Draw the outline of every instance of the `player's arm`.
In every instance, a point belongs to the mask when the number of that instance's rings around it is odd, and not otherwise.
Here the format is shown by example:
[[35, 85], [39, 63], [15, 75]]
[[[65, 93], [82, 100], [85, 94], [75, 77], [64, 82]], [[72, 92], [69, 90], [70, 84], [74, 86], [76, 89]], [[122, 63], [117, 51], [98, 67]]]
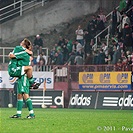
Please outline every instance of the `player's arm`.
[[14, 53], [9, 53], [9, 55], [8, 55], [11, 60], [13, 58], [22, 59], [26, 56], [28, 55], [26, 54], [33, 55], [33, 52], [31, 50], [25, 49], [25, 51], [17, 52], [16, 53], [14, 49]]
[[27, 49], [24, 51], [30, 55], [33, 55], [33, 52], [31, 50]]

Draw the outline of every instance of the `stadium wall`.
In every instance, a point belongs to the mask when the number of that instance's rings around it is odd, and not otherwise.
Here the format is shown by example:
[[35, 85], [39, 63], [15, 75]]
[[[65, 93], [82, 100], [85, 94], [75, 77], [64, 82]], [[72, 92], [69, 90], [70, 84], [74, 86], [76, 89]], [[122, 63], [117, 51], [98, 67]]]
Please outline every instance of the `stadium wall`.
[[0, 37], [3, 43], [10, 42], [8, 41], [12, 42], [16, 40], [16, 39], [20, 39], [25, 37], [34, 35], [42, 33], [47, 33], [48, 31], [56, 29], [58, 31], [59, 31], [66, 25], [63, 23], [67, 23], [76, 18], [80, 17], [84, 15], [91, 14], [95, 13], [98, 9], [102, 7], [103, 8], [109, 12], [115, 7], [118, 6], [119, 0], [73, 0], [54, 0], [56, 1], [49, 2], [46, 6], [40, 7], [34, 7], [31, 11], [27, 12], [23, 12], [23, 16], [21, 16], [9, 21], [2, 24], [1, 23], [0, 29], [1, 27], [0, 33]]

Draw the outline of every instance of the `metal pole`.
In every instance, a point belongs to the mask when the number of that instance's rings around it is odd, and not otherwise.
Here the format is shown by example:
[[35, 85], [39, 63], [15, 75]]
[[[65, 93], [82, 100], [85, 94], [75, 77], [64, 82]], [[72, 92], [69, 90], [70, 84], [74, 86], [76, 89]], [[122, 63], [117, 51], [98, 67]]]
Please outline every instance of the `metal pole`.
[[14, 0], [14, 9], [16, 6], [16, 0]]
[[5, 48], [3, 48], [3, 63], [5, 63]]
[[42, 0], [42, 6], [44, 6], [44, 0]]
[[22, 1], [24, 0], [21, 0], [20, 3], [20, 16], [22, 16]]

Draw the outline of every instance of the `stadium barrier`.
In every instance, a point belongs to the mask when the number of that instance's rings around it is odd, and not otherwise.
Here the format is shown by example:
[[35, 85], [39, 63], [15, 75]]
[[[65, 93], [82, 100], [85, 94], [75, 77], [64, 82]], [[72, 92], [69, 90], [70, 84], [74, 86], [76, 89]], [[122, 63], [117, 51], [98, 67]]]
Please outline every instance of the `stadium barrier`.
[[9, 90], [0, 90], [0, 108], [3, 107], [8, 107], [9, 101], [10, 101], [9, 98]]
[[[35, 108], [41, 108], [43, 104], [45, 107], [51, 108], [53, 107], [54, 108], [64, 108], [64, 91], [50, 90], [43, 91], [41, 90], [37, 91], [39, 90], [34, 90], [30, 91], [30, 97], [32, 101], [34, 109]], [[14, 108], [15, 107], [16, 107], [17, 100], [17, 96], [15, 92], [14, 94], [14, 91], [8, 90], [0, 90], [0, 107], [8, 107], [8, 104], [12, 104]], [[24, 107], [26, 107], [26, 104], [24, 104]]]
[[118, 110], [122, 109], [125, 110], [129, 110], [133, 109], [133, 98], [132, 91], [114, 91], [97, 91], [72, 91], [69, 103], [69, 108], [76, 108], [85, 109], [83, 108], [90, 109], [109, 109]]

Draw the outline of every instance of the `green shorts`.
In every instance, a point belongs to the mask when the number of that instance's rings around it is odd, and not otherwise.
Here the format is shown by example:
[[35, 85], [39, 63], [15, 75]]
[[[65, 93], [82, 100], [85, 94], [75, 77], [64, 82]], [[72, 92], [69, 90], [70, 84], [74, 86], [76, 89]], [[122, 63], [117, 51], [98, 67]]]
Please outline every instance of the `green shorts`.
[[18, 83], [17, 92], [19, 94], [23, 94], [24, 93], [29, 94], [29, 89], [30, 85], [29, 84], [29, 80], [26, 75], [26, 74], [22, 76], [20, 76], [22, 77], [18, 79]]
[[24, 70], [24, 66], [20, 66], [18, 67], [15, 65], [9, 65], [8, 68], [8, 72], [11, 77], [20, 77], [20, 76], [25, 74]]

